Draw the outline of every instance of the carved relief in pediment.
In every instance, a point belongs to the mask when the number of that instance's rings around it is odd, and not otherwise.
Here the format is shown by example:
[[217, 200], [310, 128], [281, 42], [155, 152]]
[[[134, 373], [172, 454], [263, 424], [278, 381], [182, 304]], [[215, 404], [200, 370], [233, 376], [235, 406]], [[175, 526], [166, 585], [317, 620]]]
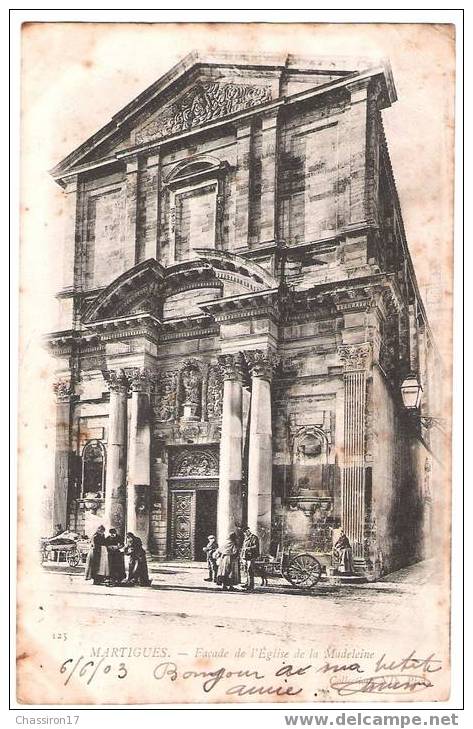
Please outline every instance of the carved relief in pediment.
[[172, 103], [150, 123], [136, 132], [135, 139], [137, 143], [165, 137], [187, 131], [193, 127], [202, 125], [212, 120], [230, 115], [234, 113], [266, 102], [271, 99], [271, 91], [270, 87], [244, 84], [213, 82], [199, 83], [191, 90]]

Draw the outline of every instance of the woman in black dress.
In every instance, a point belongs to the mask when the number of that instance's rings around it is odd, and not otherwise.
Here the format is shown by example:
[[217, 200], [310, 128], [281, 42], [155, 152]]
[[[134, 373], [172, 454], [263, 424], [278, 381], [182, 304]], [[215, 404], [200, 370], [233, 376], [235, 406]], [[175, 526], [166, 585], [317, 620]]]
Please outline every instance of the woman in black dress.
[[149, 578], [146, 555], [140, 538], [129, 532], [126, 536], [126, 541], [124, 553], [129, 556], [128, 578], [126, 584], [131, 585], [150, 586], [151, 582]]
[[108, 582], [110, 575], [108, 552], [106, 545], [105, 530], [105, 526], [99, 526], [92, 539], [92, 545], [87, 556], [85, 574], [85, 580], [93, 579], [93, 584], [103, 584]]
[[110, 581], [114, 584], [118, 584], [125, 580], [126, 576], [122, 541], [119, 536], [115, 528], [110, 528], [109, 533], [105, 540], [108, 552], [110, 575]]

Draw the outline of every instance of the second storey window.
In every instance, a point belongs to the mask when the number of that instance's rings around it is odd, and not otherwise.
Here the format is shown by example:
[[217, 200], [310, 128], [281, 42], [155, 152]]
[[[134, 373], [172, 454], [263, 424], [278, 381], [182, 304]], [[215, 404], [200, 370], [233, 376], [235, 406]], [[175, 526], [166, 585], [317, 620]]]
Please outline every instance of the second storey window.
[[201, 248], [215, 248], [219, 247], [225, 164], [218, 161], [207, 162], [201, 161], [194, 161], [178, 168], [168, 181], [169, 199], [169, 209], [170, 257], [172, 263], [188, 260], [195, 257], [195, 250]]
[[175, 193], [174, 203], [175, 213], [175, 261], [182, 261], [193, 257], [192, 250], [198, 248], [214, 248], [216, 240], [216, 231], [217, 183], [197, 186]]

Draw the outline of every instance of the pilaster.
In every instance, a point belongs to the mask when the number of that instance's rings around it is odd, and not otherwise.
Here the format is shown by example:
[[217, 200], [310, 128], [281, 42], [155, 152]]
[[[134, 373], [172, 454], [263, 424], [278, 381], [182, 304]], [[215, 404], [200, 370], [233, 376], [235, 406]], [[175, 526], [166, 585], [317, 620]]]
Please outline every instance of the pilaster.
[[352, 546], [355, 564], [363, 569], [365, 554], [365, 529], [366, 507], [365, 455], [366, 415], [366, 387], [367, 369], [371, 360], [371, 345], [367, 342], [359, 344], [344, 345], [339, 348], [339, 356], [344, 368], [344, 451], [342, 475], [341, 524]]
[[235, 228], [235, 244], [236, 248], [248, 248], [250, 198], [250, 167], [251, 143], [252, 129], [251, 124], [246, 123], [237, 128], [237, 160], [236, 183], [236, 205]]
[[261, 192], [261, 227], [260, 240], [261, 244], [269, 242], [275, 241], [277, 237], [276, 224], [277, 226], [277, 168], [278, 148], [277, 144], [278, 132], [278, 120], [277, 111], [270, 114], [263, 116], [262, 123]]
[[125, 243], [126, 249], [127, 269], [133, 267], [138, 261], [139, 256], [138, 245], [139, 247], [137, 222], [138, 216], [138, 190], [139, 160], [137, 155], [126, 159], [126, 176], [125, 191], [126, 213]]

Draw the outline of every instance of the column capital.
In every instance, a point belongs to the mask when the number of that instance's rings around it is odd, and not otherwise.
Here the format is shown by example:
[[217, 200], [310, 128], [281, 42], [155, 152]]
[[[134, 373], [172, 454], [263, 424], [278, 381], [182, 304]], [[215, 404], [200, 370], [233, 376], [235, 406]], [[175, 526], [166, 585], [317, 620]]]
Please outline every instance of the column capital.
[[141, 368], [137, 367], [126, 371], [126, 375], [130, 382], [132, 392], [140, 392], [149, 394], [151, 387], [156, 381], [156, 374], [147, 368]]
[[126, 374], [124, 369], [120, 368], [115, 370], [102, 370], [102, 374], [110, 391], [116, 392], [127, 395], [129, 387], [129, 379]]
[[55, 393], [57, 403], [65, 403], [70, 402], [74, 395], [74, 387], [71, 380], [65, 379], [53, 383], [53, 389]]
[[273, 375], [276, 368], [280, 362], [280, 357], [272, 352], [271, 350], [248, 350], [244, 352], [244, 355], [247, 365], [252, 377], [259, 377], [266, 380], [271, 381]]
[[344, 366], [345, 371], [358, 371], [367, 369], [369, 365], [372, 352], [372, 348], [369, 342], [359, 344], [341, 345], [338, 350], [339, 356]]
[[244, 359], [241, 352], [230, 354], [218, 355], [218, 366], [223, 379], [223, 380], [242, 381], [244, 377]]

